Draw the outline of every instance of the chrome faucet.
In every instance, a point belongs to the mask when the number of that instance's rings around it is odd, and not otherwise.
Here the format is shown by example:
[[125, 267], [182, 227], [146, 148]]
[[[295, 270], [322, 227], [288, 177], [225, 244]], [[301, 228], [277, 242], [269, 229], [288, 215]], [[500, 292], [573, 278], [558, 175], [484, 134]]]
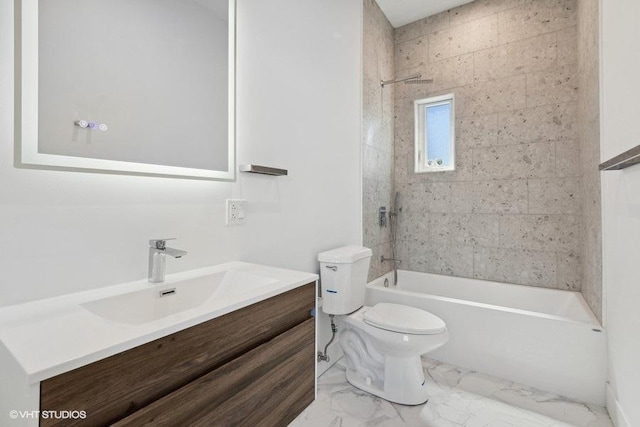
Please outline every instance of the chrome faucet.
[[159, 283], [165, 281], [166, 255], [169, 255], [175, 258], [180, 258], [188, 253], [182, 250], [166, 247], [166, 241], [171, 240], [175, 240], [175, 238], [168, 238], [166, 239], [161, 239], [149, 240], [149, 261], [148, 280], [152, 283]]

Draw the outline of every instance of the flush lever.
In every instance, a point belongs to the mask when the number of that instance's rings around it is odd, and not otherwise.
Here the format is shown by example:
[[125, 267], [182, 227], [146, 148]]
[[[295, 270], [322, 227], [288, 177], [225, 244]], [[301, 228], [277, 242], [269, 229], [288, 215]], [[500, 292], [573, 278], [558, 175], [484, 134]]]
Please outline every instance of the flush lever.
[[336, 270], [337, 272], [338, 268], [337, 266], [325, 266], [325, 268], [329, 269], [335, 272]]

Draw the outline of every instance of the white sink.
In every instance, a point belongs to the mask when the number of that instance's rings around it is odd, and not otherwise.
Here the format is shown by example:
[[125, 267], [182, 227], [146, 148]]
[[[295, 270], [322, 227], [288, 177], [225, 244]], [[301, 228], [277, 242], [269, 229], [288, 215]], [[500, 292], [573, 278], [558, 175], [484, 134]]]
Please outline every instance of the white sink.
[[145, 289], [87, 302], [79, 305], [90, 312], [107, 320], [125, 324], [136, 325], [154, 321], [169, 316], [175, 315], [200, 306], [208, 302], [213, 298], [227, 299], [241, 292], [248, 291], [273, 284], [277, 280], [265, 276], [239, 271], [222, 271], [216, 273], [180, 281], [170, 281], [157, 284], [151, 284]]
[[[14, 377], [19, 387], [41, 381], [157, 339], [259, 302], [317, 280], [318, 275], [242, 262], [231, 262], [168, 275], [164, 283], [152, 284], [144, 280], [114, 285], [0, 308], [0, 363], [4, 367], [11, 361], [17, 361], [23, 374]], [[0, 384], [0, 394], [8, 389], [3, 375]], [[175, 289], [174, 294], [160, 298], [160, 292]]]

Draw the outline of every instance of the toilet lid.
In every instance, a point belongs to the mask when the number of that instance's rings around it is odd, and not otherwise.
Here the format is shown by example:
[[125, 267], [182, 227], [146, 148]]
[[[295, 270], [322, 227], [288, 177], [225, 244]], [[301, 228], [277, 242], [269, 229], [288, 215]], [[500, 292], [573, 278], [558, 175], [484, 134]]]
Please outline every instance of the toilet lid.
[[362, 314], [365, 322], [375, 327], [387, 330], [398, 332], [414, 334], [437, 334], [446, 331], [446, 325], [444, 321], [438, 317], [426, 311], [416, 308], [399, 304], [385, 303], [379, 303], [372, 307]]

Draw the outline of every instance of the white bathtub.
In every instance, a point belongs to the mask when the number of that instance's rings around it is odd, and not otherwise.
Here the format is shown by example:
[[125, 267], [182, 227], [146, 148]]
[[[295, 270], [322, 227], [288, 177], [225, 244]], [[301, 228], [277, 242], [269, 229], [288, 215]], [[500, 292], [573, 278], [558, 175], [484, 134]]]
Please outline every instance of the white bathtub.
[[[398, 287], [394, 286], [392, 272], [367, 284], [366, 305], [372, 305], [381, 302], [395, 302], [424, 309], [440, 317], [446, 322], [450, 335], [449, 343], [429, 354], [431, 358], [541, 389], [580, 401], [603, 406], [606, 375], [606, 341], [605, 332], [579, 293], [568, 291], [507, 284], [399, 270]], [[385, 278], [389, 280], [389, 287], [384, 287]]]

